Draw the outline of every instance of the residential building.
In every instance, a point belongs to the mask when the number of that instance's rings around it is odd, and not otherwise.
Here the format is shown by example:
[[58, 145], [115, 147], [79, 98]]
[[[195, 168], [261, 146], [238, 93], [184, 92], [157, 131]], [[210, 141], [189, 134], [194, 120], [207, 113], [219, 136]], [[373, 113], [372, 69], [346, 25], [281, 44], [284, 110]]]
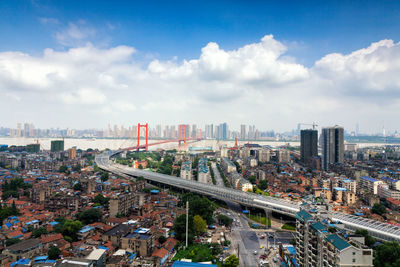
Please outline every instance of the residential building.
[[322, 166], [324, 170], [328, 170], [330, 164], [335, 163], [343, 163], [344, 157], [344, 128], [337, 126], [332, 127], [324, 128], [322, 130], [321, 142], [322, 140]]
[[64, 140], [52, 140], [51, 143], [51, 152], [59, 152], [64, 151]]
[[270, 160], [270, 152], [268, 148], [261, 148], [263, 149], [259, 150], [258, 157], [259, 162], [263, 163], [271, 161]]
[[363, 194], [370, 193], [377, 195], [378, 193], [378, 185], [383, 184], [384, 184], [384, 182], [370, 177], [365, 176], [361, 176], [359, 181], [358, 186], [359, 187], [357, 191]]
[[310, 166], [313, 158], [317, 156], [318, 156], [318, 131], [316, 130], [307, 129], [305, 130], [301, 130], [301, 141], [300, 148], [301, 160], [305, 165]]
[[296, 216], [296, 261], [299, 267], [316, 266], [336, 267], [355, 266], [364, 266], [373, 267], [373, 250], [364, 245], [363, 238], [359, 236], [343, 235], [339, 230], [335, 228], [333, 222], [329, 223], [329, 220], [321, 218], [321, 215], [316, 213], [302, 209]]
[[145, 202], [145, 194], [129, 192], [127, 193], [120, 194], [111, 198], [109, 202], [109, 207], [110, 217], [116, 217], [117, 215], [128, 214], [132, 209], [139, 208], [143, 206]]
[[186, 161], [184, 162], [183, 162], [181, 167], [180, 176], [182, 179], [191, 180], [192, 180], [192, 163], [190, 161]]
[[237, 171], [236, 166], [234, 163], [227, 158], [225, 157], [223, 157], [221, 161], [220, 165], [224, 172], [228, 174], [232, 172], [236, 172]]
[[203, 158], [200, 159], [198, 163], [198, 181], [204, 183], [208, 183], [210, 179], [210, 175], [209, 168], [207, 164], [207, 159], [203, 157]]
[[387, 184], [379, 184], [377, 188], [377, 193], [379, 197], [384, 198], [391, 198], [395, 199], [400, 200], [400, 191], [395, 190], [391, 190]]
[[73, 148], [68, 149], [68, 158], [72, 160], [76, 158], [76, 151], [77, 153], [76, 147], [71, 147]]
[[42, 249], [42, 245], [40, 241], [40, 239], [28, 239], [20, 242], [16, 244], [14, 244], [5, 248], [2, 253], [3, 254], [10, 256], [13, 260], [17, 260], [22, 258], [26, 258], [28, 259], [40, 253]]
[[277, 162], [282, 163], [286, 163], [290, 162], [290, 153], [289, 151], [284, 149], [281, 149], [276, 151], [277, 155], [276, 158], [277, 156]]
[[26, 151], [32, 153], [36, 153], [40, 152], [40, 144], [28, 144], [26, 147]]

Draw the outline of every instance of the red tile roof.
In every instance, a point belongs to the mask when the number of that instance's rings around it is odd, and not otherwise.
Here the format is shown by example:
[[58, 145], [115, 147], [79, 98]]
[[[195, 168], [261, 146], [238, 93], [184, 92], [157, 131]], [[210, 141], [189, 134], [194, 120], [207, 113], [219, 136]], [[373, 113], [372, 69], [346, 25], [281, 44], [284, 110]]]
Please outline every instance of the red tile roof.
[[152, 257], [164, 258], [168, 253], [168, 251], [166, 249], [162, 248], [158, 249], [157, 249], [153, 252]]

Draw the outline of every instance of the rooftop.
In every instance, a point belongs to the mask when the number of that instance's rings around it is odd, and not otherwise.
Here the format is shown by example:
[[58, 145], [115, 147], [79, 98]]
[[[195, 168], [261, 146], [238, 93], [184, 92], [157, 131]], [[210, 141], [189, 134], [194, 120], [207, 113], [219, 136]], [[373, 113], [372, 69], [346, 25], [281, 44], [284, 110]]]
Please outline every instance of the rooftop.
[[336, 234], [332, 234], [326, 238], [326, 240], [336, 247], [340, 251], [350, 246], [350, 244]]

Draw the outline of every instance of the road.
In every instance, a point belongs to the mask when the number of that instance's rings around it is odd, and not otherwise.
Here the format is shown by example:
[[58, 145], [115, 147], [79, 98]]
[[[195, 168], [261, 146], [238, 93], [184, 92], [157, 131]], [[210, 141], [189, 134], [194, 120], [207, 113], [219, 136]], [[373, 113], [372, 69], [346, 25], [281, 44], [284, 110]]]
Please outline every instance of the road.
[[[273, 197], [259, 195], [254, 193], [245, 192], [235, 189], [222, 187], [179, 178], [173, 176], [137, 169], [122, 165], [116, 164], [110, 161], [110, 157], [122, 152], [123, 150], [105, 152], [96, 156], [95, 161], [100, 168], [121, 175], [142, 176], [146, 179], [159, 183], [166, 184], [193, 192], [209, 196], [225, 201], [232, 201], [240, 204], [246, 206], [264, 209], [293, 217], [300, 209], [300, 203]], [[320, 217], [342, 223], [345, 229], [351, 232], [360, 229], [366, 229], [371, 235], [379, 240], [392, 241], [400, 242], [400, 227], [398, 226], [349, 214], [333, 211], [327, 211], [325, 206], [315, 206], [314, 208], [320, 212]]]
[[[237, 203], [226, 201], [229, 211], [225, 210], [223, 213], [235, 220], [232, 226], [231, 235], [231, 243], [232, 253], [239, 255], [240, 262], [240, 266], [247, 267], [254, 267], [258, 266], [258, 253], [254, 256], [254, 251], [259, 251], [260, 244], [256, 232], [251, 229], [248, 224], [247, 221], [241, 213], [241, 207]], [[214, 161], [211, 165], [212, 169], [213, 168], [216, 185], [220, 187], [224, 187], [224, 182]]]

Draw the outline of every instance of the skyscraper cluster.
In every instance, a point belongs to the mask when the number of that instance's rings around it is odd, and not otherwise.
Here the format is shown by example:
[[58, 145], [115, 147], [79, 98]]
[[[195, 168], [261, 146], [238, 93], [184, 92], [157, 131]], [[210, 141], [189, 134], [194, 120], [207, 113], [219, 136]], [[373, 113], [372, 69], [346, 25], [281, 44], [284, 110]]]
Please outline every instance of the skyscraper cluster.
[[[321, 150], [321, 167], [325, 170], [329, 170], [329, 165], [335, 163], [343, 163], [344, 157], [344, 131], [343, 127], [335, 126], [323, 128], [320, 138]], [[301, 160], [305, 166], [311, 167], [315, 167], [315, 161], [318, 160], [318, 130], [305, 129], [300, 131], [301, 138], [300, 151]]]

